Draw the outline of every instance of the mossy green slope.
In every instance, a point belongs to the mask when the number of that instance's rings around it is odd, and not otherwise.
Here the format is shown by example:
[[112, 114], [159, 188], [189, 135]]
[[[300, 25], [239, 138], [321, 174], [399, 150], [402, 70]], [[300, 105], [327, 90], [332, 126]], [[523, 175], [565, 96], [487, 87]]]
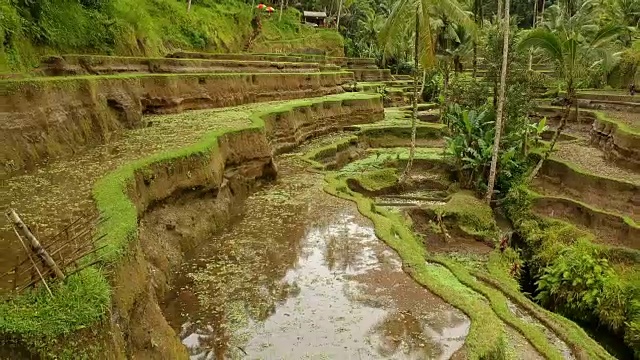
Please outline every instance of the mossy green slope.
[[[212, 52], [236, 52], [245, 51], [253, 32], [252, 21], [254, 9], [250, 3], [238, 0], [205, 0], [193, 1], [191, 10], [187, 11], [186, 2], [173, 0], [94, 0], [90, 1], [46, 0], [19, 2], [8, 0], [0, 0], [0, 73], [24, 71], [37, 66], [39, 55], [62, 53], [77, 53], [149, 56], [163, 56], [169, 52], [181, 49]], [[312, 47], [329, 51], [340, 56], [343, 46], [342, 37], [335, 31], [318, 31], [301, 25], [298, 10], [289, 7], [280, 21], [277, 16], [263, 17], [263, 35], [253, 41], [253, 46], [263, 51], [281, 51]], [[295, 46], [284, 47], [277, 42], [292, 42]]]
[[[420, 283], [468, 315], [472, 321], [472, 326], [466, 341], [468, 357], [474, 359], [500, 358], [505, 356], [504, 341], [506, 334], [505, 323], [520, 332], [546, 359], [563, 359], [562, 355], [557, 348], [550, 344], [544, 333], [539, 328], [516, 317], [508, 308], [506, 299], [509, 298], [532, 313], [555, 332], [575, 351], [585, 355], [579, 358], [602, 359], [611, 359], [610, 355], [575, 324], [561, 317], [543, 310], [537, 305], [527, 300], [520, 292], [509, 286], [489, 286], [478, 280], [482, 278], [493, 280], [493, 276], [500, 274], [499, 281], [508, 278], [504, 267], [490, 266], [490, 273], [480, 272], [445, 256], [436, 256], [429, 254], [410, 229], [406, 220], [399, 213], [375, 206], [372, 199], [351, 190], [347, 184], [347, 180], [367, 177], [377, 179], [379, 173], [391, 173], [384, 165], [390, 161], [406, 159], [407, 153], [406, 149], [391, 149], [388, 153], [378, 154], [350, 164], [341, 170], [327, 174], [325, 191], [336, 196], [353, 201], [357, 204], [359, 211], [374, 222], [377, 236], [398, 252], [403, 261], [405, 269]], [[418, 149], [417, 158], [439, 159], [441, 150], [437, 149]], [[481, 213], [479, 217], [473, 216], [473, 223], [479, 221], [484, 218]], [[449, 207], [461, 208], [454, 203]], [[373, 174], [367, 175], [366, 168]], [[386, 184], [388, 176], [383, 176]], [[501, 256], [493, 253], [492, 257]], [[465, 196], [460, 196], [462, 202]]]

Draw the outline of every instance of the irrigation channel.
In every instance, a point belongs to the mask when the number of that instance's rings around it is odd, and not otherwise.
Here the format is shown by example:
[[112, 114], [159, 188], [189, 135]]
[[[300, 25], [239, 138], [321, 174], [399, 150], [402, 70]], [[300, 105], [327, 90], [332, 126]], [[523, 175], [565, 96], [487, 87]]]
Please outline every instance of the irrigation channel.
[[232, 226], [230, 230], [212, 238], [196, 251], [183, 267], [170, 297], [165, 302], [164, 312], [188, 349], [192, 359], [248, 358], [253, 359], [289, 359], [318, 358], [333, 359], [416, 358], [444, 359], [463, 357], [460, 353], [471, 323], [465, 315], [425, 289], [404, 272], [399, 256], [375, 236], [372, 223], [357, 212], [356, 205], [323, 192], [323, 174], [306, 171], [307, 166], [294, 154], [277, 158], [279, 173], [278, 180], [254, 193], [246, 202], [244, 213]]

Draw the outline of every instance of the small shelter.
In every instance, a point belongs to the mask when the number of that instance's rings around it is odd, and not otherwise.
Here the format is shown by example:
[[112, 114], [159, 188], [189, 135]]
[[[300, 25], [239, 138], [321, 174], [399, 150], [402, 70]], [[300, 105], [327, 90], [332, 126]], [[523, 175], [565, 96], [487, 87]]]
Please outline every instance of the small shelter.
[[303, 11], [303, 21], [306, 23], [315, 24], [316, 26], [323, 27], [325, 26], [325, 24], [327, 16], [326, 12], [325, 12]]

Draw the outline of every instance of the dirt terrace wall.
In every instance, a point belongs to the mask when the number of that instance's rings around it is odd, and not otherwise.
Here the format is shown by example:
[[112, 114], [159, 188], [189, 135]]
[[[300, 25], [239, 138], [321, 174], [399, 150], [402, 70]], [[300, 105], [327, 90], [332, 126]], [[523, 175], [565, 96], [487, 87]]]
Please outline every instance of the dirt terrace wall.
[[587, 100], [605, 101], [618, 102], [625, 102], [638, 103], [639, 101], [637, 97], [626, 94], [619, 94], [591, 92], [579, 92], [577, 95], [578, 99]]
[[322, 64], [333, 64], [341, 67], [356, 68], [377, 68], [374, 58], [369, 58], [330, 57], [319, 55], [296, 54], [288, 55], [260, 53], [246, 53], [224, 54], [193, 52], [174, 52], [166, 56], [170, 58], [197, 59], [237, 60], [244, 61], [265, 61], [288, 62], [316, 62]]
[[16, 170], [33, 167], [37, 163], [48, 158], [70, 154], [89, 144], [106, 141], [113, 131], [124, 128], [134, 128], [143, 126], [142, 115], [180, 112], [186, 110], [231, 106], [247, 103], [321, 96], [343, 92], [342, 85], [352, 80], [352, 74], [344, 72], [330, 73], [284, 74], [226, 74], [105, 76], [62, 78], [46, 78], [16, 81], [0, 81], [0, 172], [0, 176]]
[[557, 189], [563, 191], [576, 198], [599, 207], [603, 207], [607, 209], [613, 209], [621, 213], [635, 215], [640, 209], [640, 187], [633, 183], [601, 177], [577, 170], [570, 165], [564, 162], [552, 159], [548, 159], [543, 165], [540, 171], [542, 179], [537, 183], [540, 187]]
[[600, 243], [616, 246], [624, 246], [633, 249], [640, 250], [640, 227], [630, 219], [619, 215], [594, 208], [584, 203], [562, 197], [540, 196], [533, 199], [533, 211], [541, 215], [568, 220], [573, 223], [586, 228], [595, 234]]
[[384, 112], [380, 98], [374, 97], [372, 101], [376, 103], [372, 105], [360, 100], [329, 100], [306, 107], [299, 107], [288, 109], [277, 110], [264, 115], [266, 131], [274, 154], [279, 154], [291, 150], [306, 140], [310, 138], [336, 131], [343, 130], [351, 125], [376, 122], [384, 119]]
[[[159, 304], [166, 296], [173, 274], [183, 261], [185, 254], [207, 239], [210, 234], [221, 231], [227, 226], [255, 185], [260, 181], [273, 179], [277, 174], [271, 155], [280, 149], [319, 134], [318, 129], [337, 129], [352, 119], [356, 121], [375, 121], [377, 116], [364, 118], [364, 111], [380, 115], [383, 111], [381, 99], [376, 96], [362, 96], [352, 99], [335, 99], [329, 98], [299, 103], [285, 108], [276, 108], [252, 117], [254, 127], [221, 135], [210, 151], [199, 152], [169, 160], [158, 161], [136, 171], [127, 195], [135, 206], [139, 223], [139, 241], [132, 240], [129, 254], [116, 268], [113, 278], [112, 333], [112, 344], [123, 344], [124, 349], [113, 349], [115, 354], [125, 354], [127, 358], [162, 359], [188, 359], [187, 352], [164, 317]], [[281, 116], [270, 116], [273, 110]]]
[[250, 61], [226, 60], [180, 59], [164, 58], [124, 57], [89, 55], [63, 55], [44, 58], [41, 65], [36, 71], [36, 75], [53, 76], [80, 75], [104, 75], [124, 73], [201, 73], [224, 72], [228, 73], [241, 72], [320, 72], [319, 63], [296, 62]]
[[348, 70], [354, 73], [354, 77], [356, 81], [361, 81], [365, 82], [372, 81], [370, 82], [386, 81], [390, 81], [392, 78], [391, 73], [389, 69], [370, 69], [355, 68]]
[[638, 171], [640, 171], [640, 133], [635, 132], [625, 125], [609, 119], [603, 113], [597, 113], [597, 118], [594, 122], [591, 132], [591, 143], [604, 151], [608, 159], [613, 161], [622, 166]]

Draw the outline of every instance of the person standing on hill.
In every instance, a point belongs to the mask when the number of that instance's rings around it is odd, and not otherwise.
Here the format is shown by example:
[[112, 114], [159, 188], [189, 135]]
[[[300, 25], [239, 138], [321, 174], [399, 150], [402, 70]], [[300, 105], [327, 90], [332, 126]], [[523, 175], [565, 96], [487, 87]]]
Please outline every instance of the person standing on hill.
[[634, 96], [636, 91], [635, 83], [631, 83], [629, 86], [629, 92], [631, 96]]

